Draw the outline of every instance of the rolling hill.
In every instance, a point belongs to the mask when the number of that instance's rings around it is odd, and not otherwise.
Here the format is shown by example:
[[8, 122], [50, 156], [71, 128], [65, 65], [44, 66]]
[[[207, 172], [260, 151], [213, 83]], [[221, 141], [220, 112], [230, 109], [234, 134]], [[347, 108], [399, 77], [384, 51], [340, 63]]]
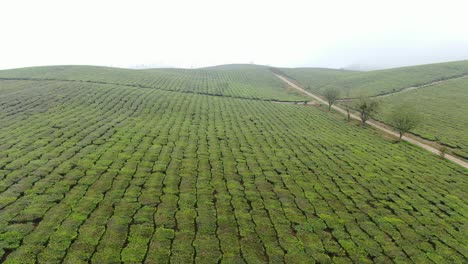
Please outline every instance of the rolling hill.
[[90, 66], [59, 66], [37, 67], [0, 71], [0, 78], [7, 79], [13, 79], [77, 81], [106, 84], [113, 84], [130, 86], [142, 88], [152, 88], [156, 89], [219, 96], [225, 96], [264, 100], [304, 101], [306, 98], [286, 89], [284, 83], [273, 76], [267, 67], [252, 65], [247, 66], [239, 65], [232, 65], [228, 66], [190, 70], [186, 69], [155, 69], [137, 70]]
[[437, 84], [418, 89], [381, 98], [381, 110], [377, 117], [378, 119], [388, 123], [390, 120], [389, 116], [393, 111], [397, 111], [403, 105], [409, 105], [422, 116], [422, 123], [412, 132], [423, 138], [433, 141], [439, 142], [452, 148], [454, 153], [459, 156], [468, 159], [468, 79], [463, 79], [453, 79]]
[[357, 97], [362, 96], [373, 96], [386, 94], [399, 91], [406, 88], [423, 85], [437, 81], [460, 77], [468, 74], [468, 61], [451, 62], [423, 65], [398, 68], [382, 70], [363, 72], [340, 70], [309, 68], [284, 68], [280, 69], [285, 75], [300, 82], [305, 88], [321, 95], [326, 88], [335, 88], [341, 90], [341, 98]]
[[[380, 102], [380, 111], [376, 118], [388, 124], [391, 112], [396, 111], [403, 105], [409, 105], [422, 114], [423, 119], [422, 123], [413, 133], [425, 139], [445, 145], [451, 149], [451, 153], [464, 159], [468, 159], [468, 140], [467, 136], [468, 126], [468, 110], [467, 106], [468, 85], [467, 78], [461, 78], [468, 73], [468, 61], [460, 61], [444, 63], [366, 72], [358, 72], [324, 69], [307, 68], [303, 69], [281, 69], [282, 73], [296, 80], [306, 89], [320, 95], [326, 88], [335, 88], [341, 91], [340, 96], [345, 98], [366, 95], [375, 96]], [[409, 87], [421, 87], [416, 89], [401, 90]]]
[[395, 144], [372, 129], [364, 129], [331, 115], [317, 107], [275, 103], [275, 101], [299, 101], [308, 99], [289, 90], [268, 68], [238, 65], [192, 70], [161, 69], [131, 70], [82, 66], [42, 67], [0, 71], [0, 260], [7, 263], [220, 263], [465, 263], [468, 258], [466, 223], [468, 215], [468, 170], [409, 144]]

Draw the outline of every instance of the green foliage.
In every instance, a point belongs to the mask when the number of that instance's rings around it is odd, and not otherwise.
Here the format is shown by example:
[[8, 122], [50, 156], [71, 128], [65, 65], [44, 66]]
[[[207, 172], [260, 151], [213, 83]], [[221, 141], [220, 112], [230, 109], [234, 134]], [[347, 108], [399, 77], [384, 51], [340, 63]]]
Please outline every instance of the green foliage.
[[418, 89], [381, 98], [382, 104], [381, 110], [375, 117], [384, 122], [390, 123], [391, 119], [391, 113], [395, 111], [399, 111], [401, 105], [410, 105], [412, 109], [420, 115], [423, 121], [411, 132], [430, 141], [437, 141], [454, 149], [454, 153], [462, 157], [468, 157], [468, 133], [466, 133], [466, 125], [468, 122], [468, 107], [466, 103], [468, 100], [468, 79], [456, 79]]
[[[362, 95], [366, 96], [387, 95], [381, 98], [382, 106], [375, 118], [386, 123], [391, 123], [391, 112], [398, 111], [402, 104], [411, 105], [414, 110], [420, 114], [424, 122], [422, 122], [411, 132], [425, 139], [442, 143], [450, 148], [450, 152], [463, 158], [468, 158], [468, 133], [466, 133], [466, 126], [468, 114], [467, 101], [467, 84], [468, 80], [465, 78], [453, 79], [468, 75], [468, 61], [451, 62], [407, 67], [366, 72], [360, 72], [341, 70], [306, 68], [280, 69], [284, 74], [300, 82], [307, 89], [317, 94], [321, 94], [328, 89], [333, 88], [341, 90], [341, 98], [357, 98]], [[414, 90], [410, 90], [400, 93], [394, 93], [412, 87], [422, 87]], [[443, 82], [425, 86], [430, 83], [443, 81]]]
[[[185, 92], [182, 81], [196, 78], [190, 73], [161, 69], [172, 77], [158, 84], [172, 91], [84, 82], [32, 81], [0, 81], [0, 253], [5, 263], [122, 263], [182, 263], [194, 261], [204, 263], [283, 263], [304, 263], [437, 262], [464, 263], [466, 259], [464, 227], [467, 213], [467, 171], [408, 144], [393, 144], [368, 130], [359, 129], [316, 108]], [[210, 72], [238, 71], [221, 81], [230, 84], [222, 89], [229, 90], [245, 80], [244, 67], [205, 69]], [[267, 89], [268, 82], [261, 79], [251, 81], [243, 96], [255, 94], [249, 89]], [[154, 79], [126, 75], [127, 83], [147, 85]], [[273, 93], [285, 100], [290, 94], [277, 91]], [[96, 72], [95, 78], [111, 78]]]
[[440, 155], [443, 159], [448, 151], [448, 148], [445, 146], [441, 146], [439, 149]]
[[404, 134], [409, 132], [417, 127], [421, 121], [421, 117], [411, 106], [403, 105], [394, 110], [389, 118], [391, 126], [398, 131], [400, 135], [399, 139], [400, 141]]
[[[306, 97], [297, 94], [295, 90], [286, 90], [283, 82], [273, 75], [269, 68], [262, 66], [226, 65], [222, 66], [190, 70], [180, 69], [153, 69], [135, 70], [116, 68], [88, 66], [58, 66], [34, 67], [0, 71], [0, 79], [60, 80], [67, 81], [78, 81], [84, 83], [111, 84], [142, 88], [147, 88], [188, 93], [251, 99], [258, 100], [275, 100], [303, 102]], [[2, 90], [6, 92], [16, 87], [20, 89], [24, 86], [13, 83], [4, 82]]]
[[379, 105], [378, 101], [365, 97], [360, 97], [360, 99], [355, 103], [354, 107], [358, 112], [362, 122], [362, 125], [365, 125], [366, 121], [369, 119], [378, 111]]
[[329, 111], [330, 111], [332, 106], [339, 97], [340, 92], [338, 89], [334, 88], [328, 88], [323, 91], [323, 94], [326, 99], [327, 99], [329, 106]]
[[327, 88], [335, 88], [342, 91], [341, 96], [357, 98], [362, 95], [367, 96], [381, 95], [399, 91], [405, 88], [419, 86], [433, 82], [462, 76], [468, 74], [468, 61], [451, 62], [423, 65], [397, 68], [364, 72], [341, 70], [322, 69], [310, 68], [286, 69], [281, 69], [285, 74], [298, 81], [303, 84], [303, 86], [311, 91], [319, 94]]

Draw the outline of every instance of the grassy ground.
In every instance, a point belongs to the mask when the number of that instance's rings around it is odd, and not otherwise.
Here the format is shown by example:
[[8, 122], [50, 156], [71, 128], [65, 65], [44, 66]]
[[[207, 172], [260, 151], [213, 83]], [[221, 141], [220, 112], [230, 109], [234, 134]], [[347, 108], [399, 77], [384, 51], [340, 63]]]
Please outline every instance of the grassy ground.
[[397, 110], [402, 105], [409, 105], [416, 111], [422, 115], [423, 119], [422, 124], [413, 132], [426, 139], [443, 143], [454, 149], [454, 153], [466, 158], [468, 158], [468, 135], [467, 131], [468, 125], [468, 79], [455, 79], [443, 83], [411, 91], [382, 98], [381, 111], [377, 118], [388, 123], [390, 113]]
[[323, 69], [308, 68], [298, 69], [281, 69], [286, 75], [300, 82], [304, 87], [312, 92], [320, 94], [326, 89], [332, 87], [341, 90], [341, 98], [365, 96], [371, 96], [390, 93], [409, 87], [421, 85], [436, 81], [452, 78], [468, 74], [468, 61], [453, 62], [434, 64], [415, 66], [375, 71], [363, 72], [346, 71]]
[[[174, 91], [82, 82], [38, 81], [0, 81], [0, 256], [7, 263], [89, 263], [139, 263], [163, 263], [169, 260], [173, 263], [243, 263], [285, 262], [292, 263], [370, 263], [374, 262], [463, 263], [468, 259], [466, 224], [468, 213], [468, 200], [465, 192], [468, 187], [468, 171], [408, 144], [394, 144], [369, 129], [360, 128], [312, 107], [276, 104], [268, 102], [181, 92], [187, 90], [182, 81], [173, 81], [183, 87], [167, 86]], [[282, 100], [290, 95], [275, 86], [272, 90]], [[228, 81], [230, 88], [238, 84], [240, 76]], [[246, 87], [241, 95], [252, 96]]]

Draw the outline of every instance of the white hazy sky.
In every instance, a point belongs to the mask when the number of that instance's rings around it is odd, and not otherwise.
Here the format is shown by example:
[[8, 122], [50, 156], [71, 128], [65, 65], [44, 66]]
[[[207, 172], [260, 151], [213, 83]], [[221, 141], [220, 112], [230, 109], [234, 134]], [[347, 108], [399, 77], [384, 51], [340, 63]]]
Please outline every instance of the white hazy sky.
[[108, 0], [0, 0], [0, 69], [42, 65], [79, 64], [130, 67], [140, 65], [183, 67], [196, 67], [230, 63], [251, 63], [290, 67], [304, 66], [327, 67], [342, 67], [357, 64], [373, 67], [389, 67], [445, 61], [468, 59], [468, 0], [342, 0], [302, 1], [298, 0], [276, 1], [237, 0], [233, 1], [213, 0], [194, 0], [190, 1], [174, 0], [157, 1], [134, 0], [130, 1]]

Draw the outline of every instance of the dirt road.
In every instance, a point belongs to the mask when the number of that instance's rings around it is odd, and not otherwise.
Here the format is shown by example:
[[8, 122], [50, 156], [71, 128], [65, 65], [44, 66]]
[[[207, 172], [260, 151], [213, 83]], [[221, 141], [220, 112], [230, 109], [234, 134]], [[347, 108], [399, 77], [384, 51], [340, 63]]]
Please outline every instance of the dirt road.
[[[328, 105], [328, 102], [318, 96], [311, 93], [305, 90], [301, 87], [283, 76], [278, 74], [274, 74], [279, 78], [293, 88], [294, 88], [309, 96], [317, 101], [326, 105]], [[440, 155], [440, 151], [433, 147], [408, 137], [404, 136], [401, 139], [423, 148], [435, 154]], [[366, 123], [375, 128], [399, 138], [399, 133], [384, 127], [371, 120]], [[465, 168], [468, 168], [468, 163], [460, 159], [448, 154], [445, 154], [445, 158]], [[333, 105], [332, 108], [337, 111], [347, 116], [347, 111], [337, 106]], [[360, 117], [354, 114], [350, 114], [350, 117], [360, 121]]]

